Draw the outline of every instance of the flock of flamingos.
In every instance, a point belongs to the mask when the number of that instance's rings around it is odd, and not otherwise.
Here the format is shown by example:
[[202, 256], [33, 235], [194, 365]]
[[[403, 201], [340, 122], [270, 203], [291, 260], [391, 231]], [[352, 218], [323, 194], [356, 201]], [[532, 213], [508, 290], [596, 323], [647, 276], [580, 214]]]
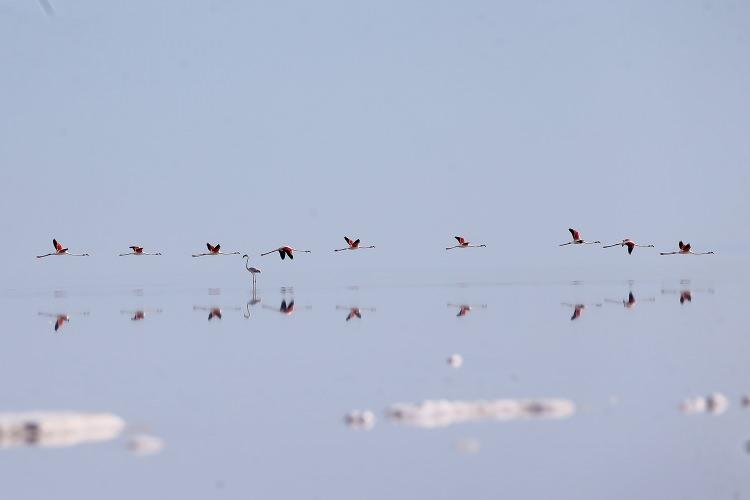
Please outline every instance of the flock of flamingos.
[[[714, 251], [700, 252], [694, 252], [690, 243], [678, 242], [678, 250], [669, 252], [661, 252], [660, 255], [703, 255], [714, 254]], [[54, 252], [36, 256], [38, 258], [43, 258], [51, 256], [72, 256], [87, 257], [89, 253], [76, 254], [72, 253], [57, 240], [53, 239]], [[282, 246], [261, 254], [263, 256], [278, 252], [282, 261], [287, 257], [293, 260], [295, 252], [308, 253], [312, 251], [296, 249], [290, 246]], [[636, 247], [647, 248], [653, 248], [654, 244], [640, 245], [628, 237], [616, 243], [603, 246], [603, 248], [610, 248], [618, 246], [627, 248], [630, 255]], [[198, 257], [224, 255], [239, 255], [241, 252], [222, 252], [220, 244], [213, 245], [206, 242], [208, 252], [193, 254], [192, 257]], [[596, 244], [601, 244], [601, 241], [587, 241], [581, 238], [581, 234], [577, 229], [569, 228], [573, 240], [561, 244], [558, 246]], [[454, 236], [458, 244], [444, 248], [448, 250], [463, 248], [479, 248], [486, 247], [486, 244], [472, 244], [462, 236]], [[344, 238], [348, 246], [340, 249], [334, 249], [334, 252], [351, 250], [372, 249], [376, 246], [360, 246], [360, 239]], [[161, 256], [160, 252], [149, 253], [144, 251], [143, 246], [131, 245], [130, 252], [119, 254], [119, 256]], [[246, 269], [251, 273], [254, 285], [256, 280], [256, 274], [260, 274], [260, 270], [249, 265], [249, 256], [244, 254]]]

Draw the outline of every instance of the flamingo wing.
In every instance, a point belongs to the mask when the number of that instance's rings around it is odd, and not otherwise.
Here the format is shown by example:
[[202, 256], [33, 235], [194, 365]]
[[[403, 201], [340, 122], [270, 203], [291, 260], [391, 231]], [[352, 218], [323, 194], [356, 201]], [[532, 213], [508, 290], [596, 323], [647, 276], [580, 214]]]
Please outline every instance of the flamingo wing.
[[465, 239], [464, 237], [460, 236], [454, 236], [454, 238], [458, 241], [459, 245], [464, 245], [466, 240]]
[[628, 248], [628, 253], [631, 255], [634, 249], [635, 245], [633, 242], [631, 242], [626, 243], [626, 244]]
[[347, 244], [351, 245], [351, 241], [349, 237], [345, 236], [344, 238]]
[[284, 260], [286, 256], [285, 251], [283, 248], [278, 250], [280, 255], [281, 259]]
[[209, 243], [206, 243], [208, 251], [210, 252], [214, 252], [214, 248], [216, 248]]
[[352, 244], [351, 242], [351, 245], [356, 248], [357, 247], [358, 247], [360, 243], [360, 239], [355, 240]]
[[679, 241], [678, 246], [681, 251], [684, 247], [684, 243], [681, 241]]
[[569, 228], [569, 230], [574, 240], [578, 240], [581, 239], [580, 236], [580, 234], [578, 230], [571, 228]]
[[291, 259], [295, 258], [293, 256], [292, 250], [287, 248], [286, 250], [285, 248], [286, 255]]
[[53, 245], [56, 251], [58, 252], [62, 250], [63, 248], [62, 244], [60, 243], [55, 239], [53, 239]]
[[691, 248], [691, 244], [688, 243], [683, 245], [682, 250], [685, 252], [689, 252]]

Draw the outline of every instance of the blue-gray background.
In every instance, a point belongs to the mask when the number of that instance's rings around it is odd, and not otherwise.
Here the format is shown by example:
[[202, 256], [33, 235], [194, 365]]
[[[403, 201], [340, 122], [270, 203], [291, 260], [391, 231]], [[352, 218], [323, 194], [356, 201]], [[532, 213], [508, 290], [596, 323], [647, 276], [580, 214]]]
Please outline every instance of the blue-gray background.
[[[111, 448], [83, 447], [50, 455], [29, 450], [1, 456], [12, 498], [31, 498], [80, 490], [84, 497], [210, 496], [222, 480], [231, 496], [361, 498], [436, 496], [553, 496], [601, 498], [615, 490], [624, 498], [704, 498], [747, 490], [743, 416], [736, 403], [745, 379], [743, 293], [748, 280], [750, 121], [750, 4], [742, 2], [443, 2], [55, 1], [51, 18], [32, 0], [0, 0], [0, 209], [2, 308], [6, 322], [2, 360], [4, 410], [49, 408], [111, 411], [152, 426], [169, 443], [164, 455], [139, 463]], [[350, 408], [381, 410], [390, 403], [437, 397], [463, 398], [566, 396], [583, 406], [565, 423], [418, 431], [379, 425], [370, 433], [349, 433], [339, 419]], [[264, 308], [248, 322], [230, 308], [220, 324], [192, 306], [242, 306], [249, 297], [246, 274], [238, 258], [190, 259], [209, 241], [255, 256], [264, 304], [278, 308], [281, 286], [294, 286], [300, 311], [288, 319]], [[675, 411], [681, 397], [722, 389], [733, 399], [732, 413], [715, 420], [685, 419]], [[627, 256], [623, 249], [559, 248], [573, 226], [587, 238], [613, 242], [627, 236], [658, 247]], [[658, 257], [658, 250], [672, 250], [680, 238], [719, 254], [703, 258]], [[35, 260], [33, 256], [51, 251], [52, 236], [92, 258]], [[256, 255], [283, 243], [314, 251], [291, 262]], [[456, 457], [450, 443], [465, 435], [478, 435], [483, 449], [476, 457]], [[378, 307], [360, 322], [346, 324], [336, 304]], [[455, 233], [489, 246], [485, 250], [445, 252]], [[138, 331], [121, 310], [163, 308]], [[632, 288], [644, 300], [631, 316], [605, 299], [622, 300]], [[117, 258], [133, 243], [165, 254], [158, 259]], [[358, 237], [376, 249], [334, 254], [346, 235]], [[489, 305], [459, 322], [447, 301]], [[464, 369], [446, 374], [443, 357], [457, 350], [468, 358]], [[72, 314], [58, 337], [40, 312]], [[682, 308], [672, 292], [692, 287], [695, 301]], [[589, 304], [580, 322], [560, 302]], [[610, 285], [530, 286], [572, 280]], [[461, 282], [488, 286], [418, 287]], [[225, 288], [221, 295], [206, 295], [206, 287]], [[27, 481], [41, 470], [48, 481]], [[624, 402], [611, 411], [610, 395]], [[516, 288], [488, 285], [522, 281]]]
[[[341, 245], [347, 233], [383, 249], [366, 257], [368, 270], [441, 269], [452, 263], [441, 250], [458, 233], [491, 246], [463, 269], [514, 266], [559, 268], [572, 260], [553, 245], [568, 239], [567, 227], [579, 227], [585, 238], [615, 241], [626, 236], [670, 250], [679, 238], [727, 254], [741, 252], [750, 242], [747, 230], [750, 97], [750, 5], [742, 2], [629, 2], [620, 6], [595, 2], [146, 2], [53, 2], [58, 15], [48, 19], [35, 1], [1, 0], [0, 5], [0, 60], [3, 66], [0, 123], [3, 278], [39, 284], [50, 281], [50, 267], [29, 257], [50, 250], [53, 235], [72, 248], [97, 254], [82, 269], [77, 262], [71, 285], [101, 274], [107, 283], [133, 271], [109, 258], [135, 242], [171, 255], [157, 263], [162, 277], [202, 272], [186, 255], [204, 249], [206, 240], [255, 254], [285, 243], [317, 252], [294, 261], [296, 271], [353, 270], [363, 266], [328, 251]], [[291, 268], [275, 261], [271, 265], [283, 272]]]

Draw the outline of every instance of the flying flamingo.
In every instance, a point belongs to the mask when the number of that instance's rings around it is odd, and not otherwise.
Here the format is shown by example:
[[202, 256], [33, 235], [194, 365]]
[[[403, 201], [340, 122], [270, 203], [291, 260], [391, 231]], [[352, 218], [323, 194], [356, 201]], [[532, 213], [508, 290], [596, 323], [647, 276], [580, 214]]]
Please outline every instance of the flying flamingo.
[[630, 238], [626, 238], [619, 243], [603, 246], [602, 248], [609, 248], [619, 246], [627, 246], [629, 255], [630, 253], [631, 255], [635, 247], [649, 247], [653, 248], [654, 246], [653, 244], [643, 245], [638, 244]]
[[712, 251], [698, 253], [691, 251], [691, 244], [679, 241], [678, 245], [679, 249], [678, 251], [668, 252], [661, 252], [660, 255], [672, 255], [676, 254], [685, 255], [701, 255], [714, 254], [714, 252]]
[[284, 260], [287, 256], [291, 259], [293, 259], [293, 252], [312, 253], [308, 250], [301, 250], [295, 249], [289, 246], [283, 246], [276, 249], [261, 254], [261, 256], [268, 255], [275, 252], [279, 252], [281, 259]]
[[255, 287], [256, 283], [256, 274], [260, 274], [261, 272], [260, 270], [254, 267], [250, 266], [249, 265], [249, 256], [246, 254], [244, 254], [243, 257], [246, 261], [246, 267], [247, 271], [251, 273], [252, 278], [253, 288]]
[[573, 314], [570, 319], [573, 321], [579, 319], [582, 313], [585, 308], [585, 305], [581, 304], [577, 304], [574, 306], [574, 310]]
[[68, 248], [64, 248], [62, 244], [55, 239], [53, 239], [53, 246], [56, 252], [36, 256], [36, 258], [42, 258], [50, 256], [60, 256], [64, 255], [71, 256], [90, 256], [86, 253], [82, 254], [72, 254], [68, 252]]
[[459, 244], [452, 247], [446, 247], [446, 251], [447, 250], [458, 248], [473, 248], [486, 247], [486, 244], [474, 245], [470, 245], [469, 241], [468, 241], [462, 236], [454, 236], [458, 243]]
[[349, 247], [345, 248], [337, 249], [333, 250], [336, 252], [347, 250], [353, 250], [369, 248], [375, 248], [375, 246], [368, 246], [364, 247], [360, 246], [360, 239], [353, 240], [345, 236], [344, 238]]
[[241, 252], [222, 253], [220, 250], [220, 244], [212, 245], [210, 243], [206, 243], [208, 249], [208, 253], [194, 254], [193, 253], [192, 257], [196, 257], [216, 255], [239, 255]]
[[563, 246], [574, 244], [601, 244], [601, 241], [586, 241], [582, 239], [578, 230], [572, 228], [568, 228], [572, 236], [572, 241], [558, 245]]
[[162, 254], [158, 252], [156, 253], [148, 253], [143, 251], [143, 247], [142, 247], [134, 245], [129, 247], [132, 251], [128, 253], [119, 254], [119, 256], [136, 255], [152, 255], [157, 256]]
[[62, 313], [56, 314], [43, 313], [39, 313], [40, 316], [45, 316], [50, 317], [55, 319], [54, 327], [54, 331], [56, 332], [63, 327], [66, 323], [70, 321], [70, 315]]

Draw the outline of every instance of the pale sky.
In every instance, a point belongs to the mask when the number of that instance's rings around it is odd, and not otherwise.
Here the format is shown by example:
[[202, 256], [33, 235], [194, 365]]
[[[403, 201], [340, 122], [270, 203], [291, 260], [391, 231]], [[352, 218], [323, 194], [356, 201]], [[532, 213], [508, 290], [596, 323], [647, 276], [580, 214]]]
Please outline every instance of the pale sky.
[[[293, 267], [270, 256], [259, 262], [270, 276], [377, 270], [446, 269], [484, 273], [489, 269], [582, 266], [631, 266], [623, 252], [556, 247], [569, 238], [567, 227], [578, 227], [586, 238], [613, 242], [627, 236], [658, 247], [640, 257], [653, 261], [658, 250], [672, 250], [679, 238], [726, 256], [746, 252], [750, 153], [750, 6], [741, 2], [629, 2], [621, 6], [596, 2], [245, 2], [53, 2], [58, 15], [48, 19], [36, 1], [0, 0], [0, 60], [3, 66], [0, 123], [0, 199], [4, 262], [0, 266], [5, 282], [41, 285], [126, 281], [135, 265], [154, 278], [208, 274], [224, 285], [240, 263], [198, 263], [185, 257], [211, 242], [255, 255], [285, 243], [316, 252], [298, 257]], [[37, 262], [32, 256], [50, 251], [53, 236], [74, 250], [96, 254], [84, 263]], [[159, 263], [126, 263], [112, 259], [133, 243], [166, 253]], [[444, 254], [455, 233], [490, 246], [470, 256]], [[367, 256], [332, 254], [347, 234], [379, 247]]]

